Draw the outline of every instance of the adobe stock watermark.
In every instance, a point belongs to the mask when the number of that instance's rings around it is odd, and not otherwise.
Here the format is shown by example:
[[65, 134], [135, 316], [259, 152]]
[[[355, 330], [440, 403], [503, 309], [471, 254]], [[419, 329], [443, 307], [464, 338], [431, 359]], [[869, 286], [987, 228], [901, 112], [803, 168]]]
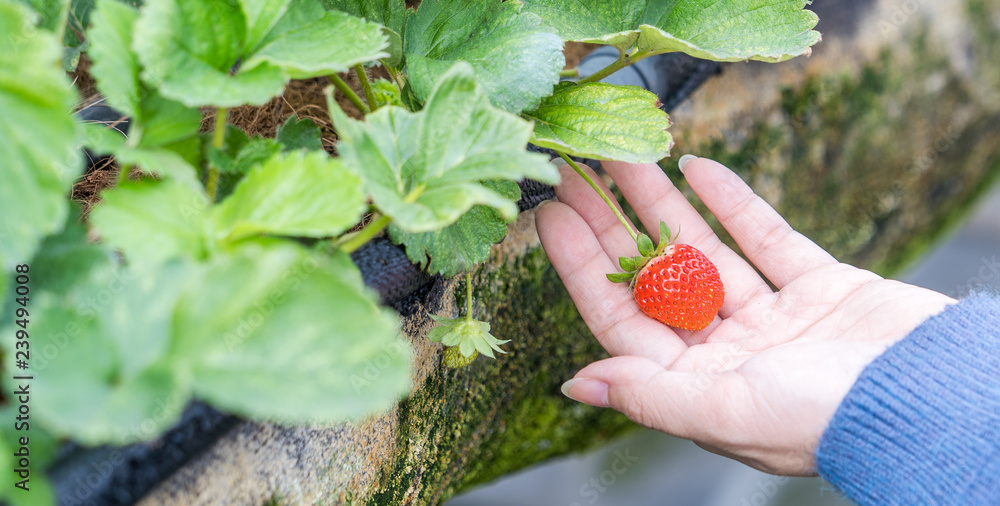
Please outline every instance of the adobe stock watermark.
[[[943, 154], [952, 148], [960, 137], [958, 127], [952, 124], [945, 128], [940, 128], [935, 132], [934, 139], [926, 149], [913, 158], [905, 168], [902, 174], [904, 179], [915, 179], [925, 173], [939, 158]], [[874, 193], [873, 202], [863, 211], [868, 218], [874, 219], [882, 216], [897, 208], [902, 201], [907, 189], [902, 180], [896, 180], [889, 189]]]
[[755, 486], [756, 490], [743, 497], [740, 497], [739, 506], [764, 506], [770, 503], [778, 494], [783, 486], [789, 482], [789, 477], [785, 476], [778, 476], [770, 475], [758, 481]]
[[746, 328], [746, 334], [736, 341], [730, 342], [723, 353], [718, 354], [713, 362], [699, 373], [695, 382], [686, 384], [684, 388], [685, 395], [690, 399], [703, 394], [719, 376], [732, 369], [741, 362], [741, 357], [747, 352], [742, 342], [760, 336], [769, 331], [782, 314], [794, 314], [795, 300], [787, 296], [779, 295], [775, 304], [761, 311], [753, 322]]
[[980, 264], [974, 276], [969, 277], [967, 281], [963, 284], [956, 285], [955, 289], [945, 294], [953, 298], [960, 298], [972, 293], [982, 292], [995, 293], [1000, 293], [1000, 255], [994, 254], [988, 258], [985, 256], [980, 257]]
[[610, 465], [596, 476], [592, 477], [583, 484], [580, 488], [580, 496], [585, 502], [575, 502], [570, 504], [570, 506], [581, 506], [584, 504], [595, 504], [604, 493], [618, 481], [620, 477], [629, 471], [639, 459], [630, 452], [631, 448], [626, 448], [624, 451], [620, 449], [614, 451], [615, 458]]
[[363, 390], [369, 386], [382, 375], [383, 372], [398, 363], [395, 357], [402, 355], [409, 356], [410, 350], [407, 342], [401, 339], [397, 339], [391, 343], [384, 343], [381, 345], [382, 351], [374, 357], [366, 361], [361, 374], [353, 374], [350, 378], [351, 384], [356, 394], [361, 394]]
[[297, 263], [285, 271], [276, 287], [269, 292], [266, 297], [255, 302], [252, 309], [241, 317], [231, 329], [223, 335], [223, 341], [229, 351], [234, 351], [259, 328], [274, 311], [286, 295], [298, 289], [304, 279], [318, 268], [319, 264], [315, 258], [309, 257], [306, 261]]
[[879, 32], [884, 37], [895, 36], [901, 29], [919, 10], [925, 0], [905, 0], [894, 4], [891, 11], [888, 15], [879, 20], [878, 25]]

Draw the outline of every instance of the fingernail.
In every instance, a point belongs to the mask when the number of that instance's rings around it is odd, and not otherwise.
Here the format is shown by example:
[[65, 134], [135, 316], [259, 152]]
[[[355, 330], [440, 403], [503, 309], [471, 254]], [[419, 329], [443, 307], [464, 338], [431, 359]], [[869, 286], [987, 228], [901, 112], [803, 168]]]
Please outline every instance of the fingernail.
[[561, 388], [562, 393], [569, 398], [583, 403], [598, 407], [609, 407], [608, 392], [608, 385], [601, 381], [588, 378], [575, 378], [565, 382]]
[[699, 157], [690, 154], [682, 155], [678, 161], [678, 166], [683, 175], [684, 172], [684, 166], [689, 162]]

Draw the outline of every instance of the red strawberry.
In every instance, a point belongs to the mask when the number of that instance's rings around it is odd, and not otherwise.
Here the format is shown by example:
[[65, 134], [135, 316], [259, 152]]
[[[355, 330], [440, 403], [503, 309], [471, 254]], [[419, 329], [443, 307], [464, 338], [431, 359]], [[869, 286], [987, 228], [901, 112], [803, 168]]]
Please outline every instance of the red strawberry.
[[673, 327], [690, 330], [702, 330], [711, 323], [724, 302], [724, 289], [717, 268], [702, 252], [687, 244], [669, 244], [669, 230], [661, 222], [661, 245], [654, 250], [648, 236], [640, 235], [637, 243], [641, 256], [620, 258], [620, 264], [625, 273], [608, 274], [608, 278], [615, 282], [629, 282], [634, 288], [634, 296], [641, 310], [647, 315]]

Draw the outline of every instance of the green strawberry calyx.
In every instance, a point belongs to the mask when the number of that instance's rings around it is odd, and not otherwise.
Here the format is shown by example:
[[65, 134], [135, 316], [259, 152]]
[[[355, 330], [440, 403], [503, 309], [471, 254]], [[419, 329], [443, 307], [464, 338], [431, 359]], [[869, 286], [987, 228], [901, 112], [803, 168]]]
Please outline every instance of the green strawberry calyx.
[[428, 315], [441, 325], [429, 331], [428, 339], [435, 342], [440, 342], [447, 346], [457, 346], [461, 354], [466, 357], [474, 357], [474, 354], [480, 353], [491, 358], [495, 358], [494, 352], [507, 353], [499, 347], [510, 340], [499, 340], [490, 334], [490, 323], [479, 321], [468, 316], [451, 319], [435, 315]]
[[639, 255], [619, 257], [619, 265], [623, 272], [610, 273], [606, 275], [609, 281], [616, 283], [627, 283], [633, 288], [638, 273], [653, 259], [659, 257], [672, 242], [670, 231], [666, 224], [661, 220], [659, 227], [660, 243], [654, 247], [651, 237], [643, 233], [637, 234], [636, 244]]
[[471, 272], [466, 272], [466, 309], [465, 316], [453, 319], [431, 314], [427, 315], [441, 325], [430, 330], [427, 337], [430, 341], [443, 343], [447, 347], [443, 356], [443, 363], [449, 368], [460, 368], [469, 365], [480, 353], [491, 358], [495, 358], [494, 352], [507, 353], [499, 347], [510, 340], [499, 340], [490, 334], [490, 324], [473, 318], [473, 288]]

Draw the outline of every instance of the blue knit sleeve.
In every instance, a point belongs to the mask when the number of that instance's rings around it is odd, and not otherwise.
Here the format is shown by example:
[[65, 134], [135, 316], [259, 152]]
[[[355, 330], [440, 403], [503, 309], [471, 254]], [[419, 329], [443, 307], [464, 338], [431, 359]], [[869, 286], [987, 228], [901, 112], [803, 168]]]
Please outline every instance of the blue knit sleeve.
[[1000, 298], [981, 295], [968, 298], [930, 318], [872, 362], [861, 375], [839, 407], [819, 443], [816, 456], [819, 474], [859, 504], [898, 505], [938, 504], [1000, 505]]

